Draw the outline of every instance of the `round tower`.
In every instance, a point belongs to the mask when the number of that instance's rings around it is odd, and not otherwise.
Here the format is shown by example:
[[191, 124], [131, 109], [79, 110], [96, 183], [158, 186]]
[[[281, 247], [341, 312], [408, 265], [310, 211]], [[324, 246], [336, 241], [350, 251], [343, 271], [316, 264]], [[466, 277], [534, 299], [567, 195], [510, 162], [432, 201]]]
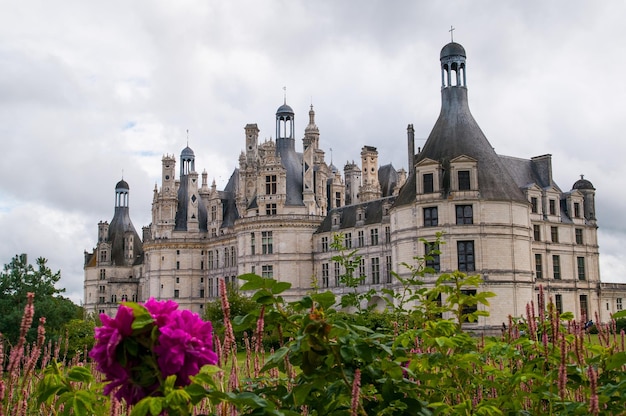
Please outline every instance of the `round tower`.
[[583, 205], [584, 217], [588, 220], [596, 220], [595, 213], [595, 188], [589, 180], [584, 179], [584, 175], [581, 175], [581, 178], [574, 183], [573, 188], [581, 192], [583, 195], [584, 200]]
[[122, 179], [116, 184], [115, 191], [115, 208], [125, 207], [129, 207], [129, 186], [127, 182]]

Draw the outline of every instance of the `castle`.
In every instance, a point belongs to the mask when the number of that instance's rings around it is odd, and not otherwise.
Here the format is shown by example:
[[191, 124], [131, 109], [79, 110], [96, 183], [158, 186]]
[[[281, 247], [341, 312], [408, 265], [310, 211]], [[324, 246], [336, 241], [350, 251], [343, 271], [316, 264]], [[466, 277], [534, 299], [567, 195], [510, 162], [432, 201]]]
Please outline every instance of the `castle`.
[[[252, 273], [292, 283], [288, 298], [303, 295], [314, 285], [341, 295], [347, 289], [340, 284], [341, 266], [331, 260], [333, 235], [343, 233], [345, 246], [357, 249], [362, 258], [357, 273], [364, 277], [362, 289], [376, 291], [370, 306], [384, 308], [381, 288], [397, 288], [392, 270], [405, 277], [410, 271], [400, 266], [404, 262], [411, 264], [414, 256], [424, 256], [437, 233], [444, 232], [440, 253], [427, 263], [439, 273], [457, 270], [480, 275], [485, 281], [479, 289], [496, 293], [489, 308], [490, 315], [471, 325], [481, 328], [497, 328], [510, 315], [523, 316], [527, 302], [536, 298], [540, 284], [560, 311], [571, 311], [579, 318], [606, 320], [621, 307], [626, 285], [600, 283], [595, 193], [592, 183], [581, 177], [565, 192], [553, 180], [551, 154], [524, 159], [497, 155], [469, 111], [465, 49], [453, 41], [441, 49], [441, 112], [423, 148], [416, 152], [413, 125], [407, 128], [408, 171], [378, 164], [378, 149], [363, 145], [360, 164], [346, 163], [343, 173], [325, 161], [325, 153], [319, 146], [320, 135], [312, 105], [300, 152], [296, 150], [294, 110], [284, 102], [276, 112], [276, 139], [260, 143], [257, 124], [245, 125], [245, 150], [239, 155], [239, 164], [222, 191], [207, 183], [207, 173], [197, 174], [194, 153], [188, 146], [180, 153], [178, 178], [174, 155], [163, 156], [161, 186], [154, 189], [151, 224], [143, 229], [141, 239], [129, 218], [129, 185], [123, 179], [115, 186], [115, 213], [111, 223], [98, 223], [98, 243], [93, 252], [85, 252], [85, 308], [90, 312], [114, 314], [120, 301], [142, 301], [149, 298], [174, 299], [183, 307], [202, 314], [204, 304], [218, 296], [218, 278], [236, 286], [238, 274]], [[434, 283], [436, 274], [426, 279]]]

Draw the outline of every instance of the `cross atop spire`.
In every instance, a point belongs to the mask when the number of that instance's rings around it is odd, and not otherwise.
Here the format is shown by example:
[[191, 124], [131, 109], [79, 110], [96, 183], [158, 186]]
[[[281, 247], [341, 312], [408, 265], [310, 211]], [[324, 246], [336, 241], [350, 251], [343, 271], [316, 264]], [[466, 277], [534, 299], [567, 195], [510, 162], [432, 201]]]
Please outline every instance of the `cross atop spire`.
[[451, 38], [451, 42], [453, 42], [453, 31], [456, 29], [451, 25], [449, 32], [450, 32]]

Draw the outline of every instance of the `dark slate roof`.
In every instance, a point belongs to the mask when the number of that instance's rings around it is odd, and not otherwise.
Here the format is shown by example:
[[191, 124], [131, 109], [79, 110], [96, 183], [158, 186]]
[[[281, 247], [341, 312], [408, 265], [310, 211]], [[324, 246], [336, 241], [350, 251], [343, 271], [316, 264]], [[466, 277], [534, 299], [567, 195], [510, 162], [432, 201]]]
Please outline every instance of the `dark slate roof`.
[[443, 181], [444, 196], [450, 192], [450, 161], [460, 156], [465, 155], [477, 160], [479, 190], [482, 198], [493, 200], [503, 200], [526, 201], [525, 197], [505, 167], [473, 117], [470, 112], [467, 100], [467, 89], [463, 87], [450, 87], [442, 89], [442, 106], [440, 114], [422, 150], [416, 157], [416, 163], [426, 158], [440, 162], [444, 170]]
[[505, 167], [519, 188], [525, 189], [535, 184], [542, 189], [544, 188], [553, 187], [559, 191], [561, 191], [557, 184], [553, 182], [543, 165], [543, 161], [536, 161], [532, 159], [525, 159], [508, 156], [499, 155], [499, 157]]
[[115, 189], [124, 189], [129, 190], [129, 186], [127, 182], [126, 181], [122, 179], [116, 184]]
[[[187, 229], [188, 192], [188, 175], [181, 175], [180, 184], [178, 191], [178, 205], [175, 220], [175, 231], [186, 231]], [[207, 218], [208, 218], [206, 206], [203, 202], [198, 202], [198, 213], [199, 231], [207, 231]], [[200, 198], [199, 194], [195, 197]]]
[[235, 169], [228, 182], [224, 190], [220, 192], [220, 196], [223, 209], [223, 221], [221, 228], [234, 226], [235, 221], [239, 216], [236, 204], [236, 188], [239, 181], [239, 169]]
[[466, 53], [464, 47], [458, 43], [454, 42], [450, 42], [441, 49], [440, 55], [440, 59], [451, 56], [461, 56], [466, 57]]
[[581, 179], [577, 180], [574, 184], [572, 188], [573, 189], [596, 190], [595, 189], [591, 182], [581, 177]]
[[302, 154], [295, 151], [295, 140], [290, 138], [278, 138], [276, 141], [276, 150], [281, 159], [281, 163], [286, 170], [286, 205], [304, 205], [303, 200], [303, 181]]
[[181, 160], [184, 159], [191, 159], [195, 158], [195, 155], [193, 151], [190, 147], [187, 146], [187, 147], [182, 150], [181, 155]]
[[285, 103], [286, 104], [281, 105], [277, 110], [277, 115], [294, 115], [294, 111], [293, 110], [290, 106]]
[[108, 240], [110, 241], [112, 249], [111, 252], [111, 259], [113, 264], [118, 265], [125, 265], [124, 252], [124, 235], [129, 232], [133, 234], [133, 250], [135, 257], [133, 264], [139, 264], [143, 262], [143, 252], [141, 239], [135, 229], [129, 215], [129, 207], [116, 207], [115, 210], [114, 216], [109, 226]]
[[383, 207], [385, 203], [393, 204], [395, 197], [387, 197], [360, 204], [348, 205], [330, 210], [328, 215], [324, 219], [318, 228], [315, 232], [317, 234], [332, 231], [332, 221], [333, 213], [339, 213], [340, 217], [340, 223], [339, 230], [356, 227], [357, 219], [357, 212], [359, 208], [363, 208], [365, 211], [365, 218], [362, 225], [378, 224], [382, 222], [383, 216]]
[[398, 180], [398, 175], [395, 169], [391, 163], [386, 165], [382, 166], [378, 169], [378, 179], [380, 184], [383, 197], [391, 196], [396, 188]]

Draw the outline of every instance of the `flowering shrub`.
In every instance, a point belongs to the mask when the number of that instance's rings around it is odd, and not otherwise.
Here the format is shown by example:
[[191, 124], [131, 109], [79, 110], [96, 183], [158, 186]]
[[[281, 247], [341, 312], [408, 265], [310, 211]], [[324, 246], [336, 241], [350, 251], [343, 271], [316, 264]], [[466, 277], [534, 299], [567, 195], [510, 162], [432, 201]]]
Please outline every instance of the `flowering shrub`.
[[190, 383], [190, 376], [197, 374], [203, 365], [217, 363], [217, 356], [212, 347], [213, 333], [211, 323], [201, 320], [199, 316], [187, 310], [178, 310], [178, 305], [172, 301], [158, 301], [151, 298], [145, 304], [125, 303], [120, 306], [114, 319], [101, 314], [102, 326], [96, 329], [96, 343], [89, 355], [97, 363], [97, 369], [103, 373], [108, 382], [103, 393], [107, 395], [113, 392], [118, 399], [123, 399], [129, 404], [134, 404], [147, 396], [162, 395], [161, 387], [169, 376], [175, 376], [175, 386], [184, 386]]

